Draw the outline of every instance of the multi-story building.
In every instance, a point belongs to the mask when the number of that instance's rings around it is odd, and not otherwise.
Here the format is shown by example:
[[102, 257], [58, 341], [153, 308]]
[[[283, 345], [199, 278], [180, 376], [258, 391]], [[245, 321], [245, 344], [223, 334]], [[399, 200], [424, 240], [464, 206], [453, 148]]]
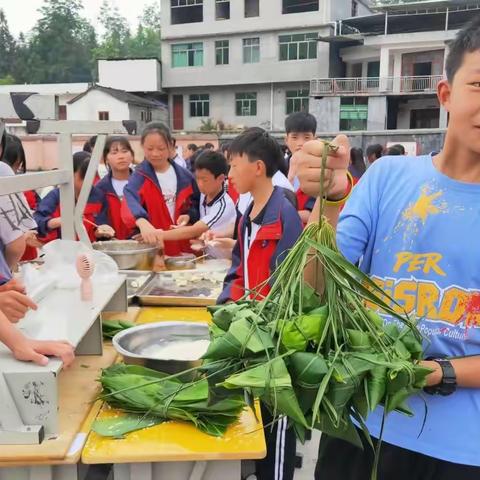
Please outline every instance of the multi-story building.
[[174, 130], [197, 130], [208, 121], [234, 127], [245, 126], [261, 126], [272, 129], [283, 129], [285, 116], [293, 111], [308, 110], [310, 96], [309, 85], [312, 78], [329, 77], [329, 44], [318, 42], [318, 37], [328, 35], [331, 22], [354, 15], [363, 15], [369, 12], [367, 1], [359, 0], [162, 0], [162, 87], [169, 92], [170, 117]]
[[447, 127], [447, 113], [440, 106], [436, 96], [437, 85], [444, 78], [448, 44], [454, 37], [458, 30], [474, 16], [480, 14], [480, 0], [461, 0], [435, 1], [429, 0], [380, 7], [371, 15], [345, 19], [332, 25], [330, 34], [320, 39], [331, 45], [330, 77], [317, 76], [312, 80], [310, 90], [310, 111], [318, 117], [319, 131], [328, 132], [360, 130], [371, 131], [443, 128]]

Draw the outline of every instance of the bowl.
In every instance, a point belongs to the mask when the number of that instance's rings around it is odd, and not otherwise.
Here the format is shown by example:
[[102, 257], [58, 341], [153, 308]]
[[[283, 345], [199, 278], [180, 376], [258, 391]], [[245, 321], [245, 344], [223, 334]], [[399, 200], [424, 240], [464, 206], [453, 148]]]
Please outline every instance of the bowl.
[[165, 258], [165, 265], [168, 270], [189, 270], [196, 269], [196, 260], [195, 262], [196, 256], [193, 254], [185, 254], [175, 257], [171, 257]]
[[114, 240], [110, 241], [101, 241], [93, 243], [92, 247], [96, 250], [100, 251], [110, 256], [117, 264], [120, 270], [151, 270], [153, 265], [154, 258], [157, 251], [157, 247], [143, 244], [133, 240]]
[[[174, 321], [172, 322], [161, 322], [142, 325], [130, 328], [115, 335], [112, 340], [113, 345], [117, 352], [122, 355], [125, 363], [139, 365], [170, 374], [175, 374], [202, 365], [201, 357], [205, 352], [210, 340], [208, 323]], [[195, 376], [197, 372], [189, 372], [181, 376], [182, 381], [191, 381]], [[202, 347], [202, 351], [189, 348], [193, 343]], [[182, 349], [174, 348], [174, 344]], [[159, 353], [154, 353], [157, 348]]]

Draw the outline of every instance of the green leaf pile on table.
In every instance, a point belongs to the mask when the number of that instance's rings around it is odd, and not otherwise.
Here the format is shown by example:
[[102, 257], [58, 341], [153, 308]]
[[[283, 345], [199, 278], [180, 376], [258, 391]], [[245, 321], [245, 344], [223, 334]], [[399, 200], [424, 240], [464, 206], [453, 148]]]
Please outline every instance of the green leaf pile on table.
[[208, 387], [207, 380], [203, 379], [193, 382], [183, 382], [174, 375], [170, 375], [140, 366], [120, 364], [116, 364], [103, 370], [100, 380], [102, 387], [102, 397], [111, 406], [122, 410], [130, 414], [121, 417], [100, 419], [95, 422], [92, 428], [97, 433], [104, 436], [121, 437], [130, 432], [155, 425], [167, 420], [177, 420], [191, 422], [200, 430], [210, 435], [217, 436], [223, 436], [228, 426], [237, 421], [239, 416], [246, 405], [242, 396], [234, 395], [213, 404], [209, 404]]

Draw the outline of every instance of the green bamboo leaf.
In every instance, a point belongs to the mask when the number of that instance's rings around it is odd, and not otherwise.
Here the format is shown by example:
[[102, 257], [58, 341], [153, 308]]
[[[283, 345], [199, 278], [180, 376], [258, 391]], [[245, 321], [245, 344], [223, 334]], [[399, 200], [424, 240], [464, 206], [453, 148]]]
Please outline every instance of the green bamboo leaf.
[[374, 411], [378, 405], [382, 402], [386, 392], [387, 374], [387, 368], [383, 366], [375, 366], [369, 373], [367, 379], [368, 402], [369, 402], [371, 411]]
[[289, 350], [294, 350], [298, 352], [306, 351], [307, 344], [308, 342], [306, 338], [302, 333], [297, 326], [296, 322], [282, 322], [281, 327], [281, 341], [284, 347]]
[[232, 335], [242, 347], [243, 351], [246, 349], [253, 353], [259, 353], [274, 347], [270, 334], [254, 323], [253, 323], [246, 318], [241, 318], [243, 319], [233, 321], [230, 326], [228, 333]]
[[242, 349], [242, 345], [229, 331], [222, 336], [217, 337], [212, 339], [206, 352], [203, 356], [204, 359], [218, 360], [236, 358], [240, 358]]
[[157, 425], [163, 422], [165, 420], [158, 417], [146, 417], [142, 415], [128, 414], [119, 417], [98, 419], [92, 424], [92, 430], [99, 435], [106, 437], [120, 438], [124, 438], [126, 434]]

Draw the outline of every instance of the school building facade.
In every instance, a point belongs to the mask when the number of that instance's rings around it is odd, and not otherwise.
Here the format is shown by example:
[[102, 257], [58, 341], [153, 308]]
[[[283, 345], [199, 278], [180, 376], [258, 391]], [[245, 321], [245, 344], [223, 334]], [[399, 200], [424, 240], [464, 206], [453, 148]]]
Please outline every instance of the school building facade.
[[329, 44], [318, 42], [318, 37], [328, 35], [332, 22], [354, 15], [369, 14], [368, 2], [361, 0], [206, 0], [162, 0], [162, 88], [168, 93], [171, 124], [174, 130], [192, 131], [215, 126], [219, 129], [237, 129], [242, 127], [257, 126], [273, 130], [283, 130], [286, 115], [294, 111], [309, 110], [311, 78], [329, 77]]
[[448, 121], [447, 112], [440, 108], [436, 93], [438, 84], [445, 76], [445, 65], [448, 53], [448, 44], [455, 36], [458, 30], [474, 16], [480, 14], [480, 0], [451, 0], [447, 1], [421, 1], [377, 8], [370, 15], [344, 19], [333, 24], [328, 35], [321, 37], [320, 41], [329, 45], [331, 50], [329, 75], [313, 77], [310, 83], [310, 111], [317, 117], [320, 132], [353, 131], [377, 132], [397, 130], [445, 129]]

